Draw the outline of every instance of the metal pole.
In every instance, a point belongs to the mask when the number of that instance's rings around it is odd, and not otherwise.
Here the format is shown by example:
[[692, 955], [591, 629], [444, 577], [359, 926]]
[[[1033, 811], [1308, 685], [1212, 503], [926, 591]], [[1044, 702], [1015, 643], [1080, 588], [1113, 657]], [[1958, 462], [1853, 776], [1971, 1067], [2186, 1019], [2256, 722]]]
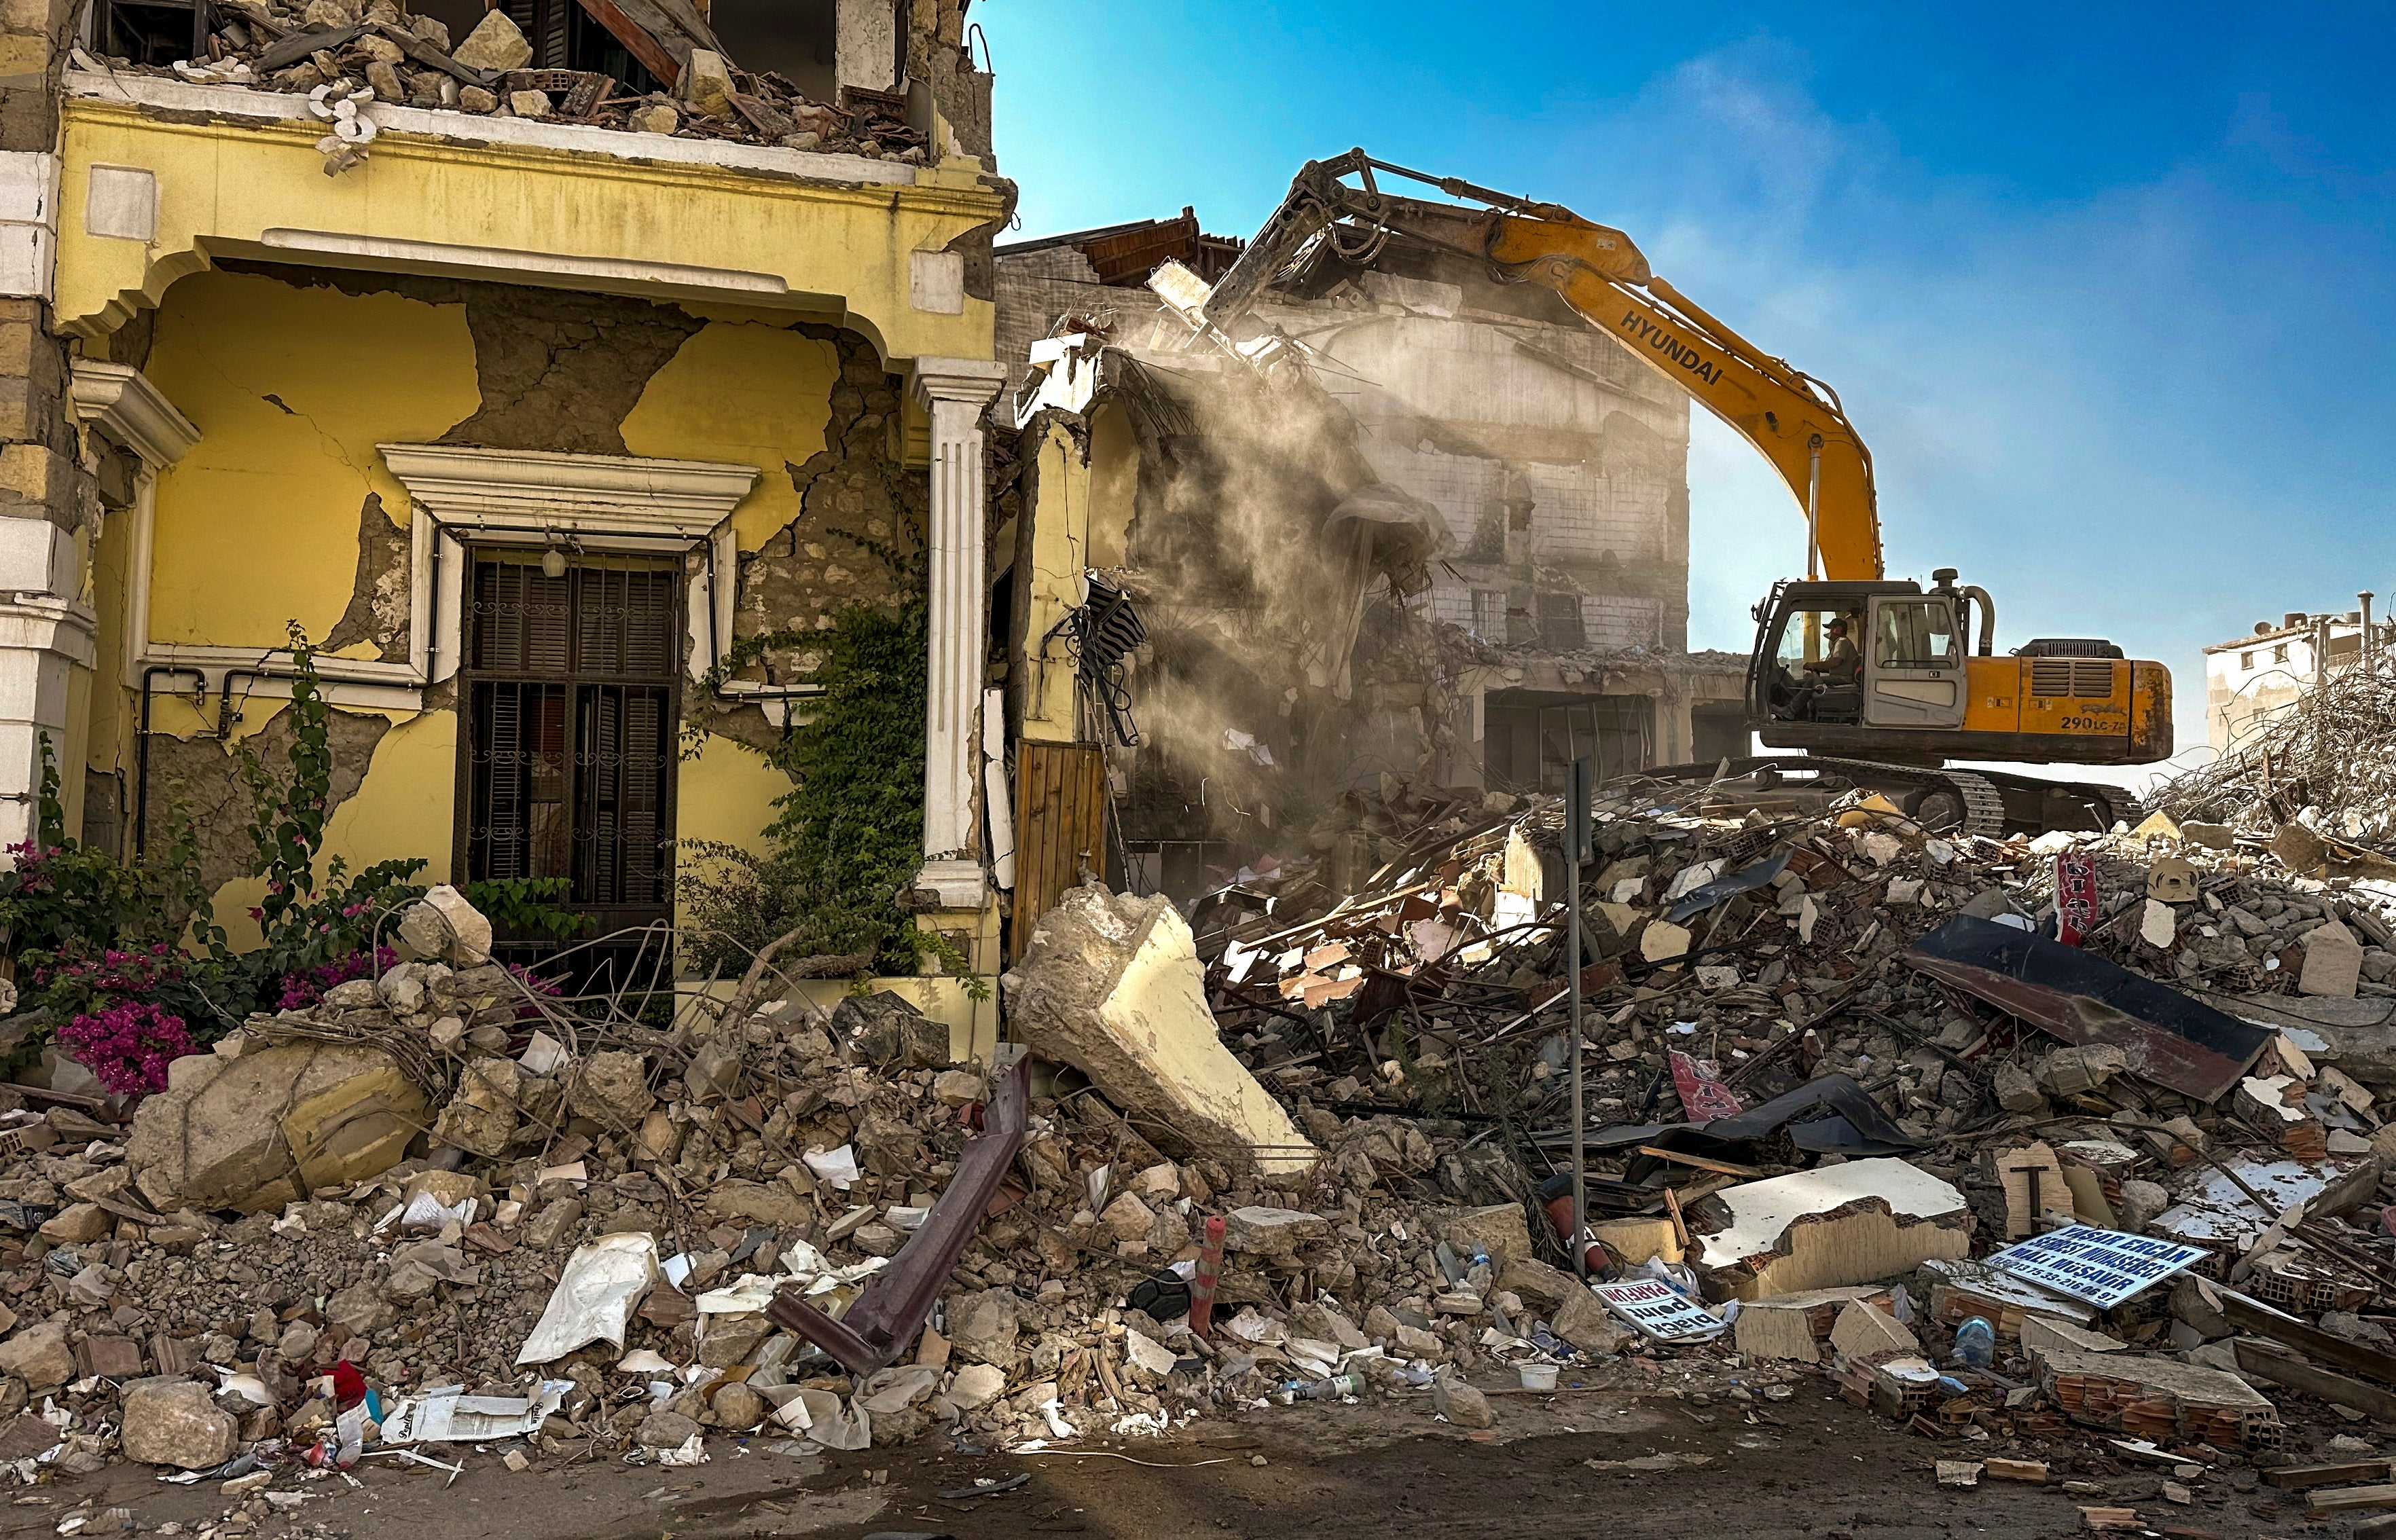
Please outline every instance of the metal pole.
[[1581, 868], [1589, 842], [1592, 764], [1587, 757], [1571, 760], [1566, 780], [1565, 851], [1568, 947], [1568, 1029], [1570, 1036], [1572, 1131], [1572, 1225], [1571, 1248], [1576, 1276], [1587, 1282], [1586, 1236], [1588, 1228], [1585, 1172], [1585, 1122], [1582, 1036], [1582, 917], [1580, 909]]
[[2326, 779], [2328, 753], [2324, 724], [2327, 704], [2328, 648], [2331, 631], [2330, 617], [2326, 613], [2314, 617], [2312, 629], [2313, 671], [2313, 693], [2311, 705], [2312, 750], [2309, 763], [2309, 773], [2318, 780]]
[[1806, 515], [1808, 548], [1807, 576], [1810, 581], [1819, 576], [1817, 524], [1819, 471], [1823, 440], [1818, 433], [1809, 437], [1809, 473], [1806, 501]]

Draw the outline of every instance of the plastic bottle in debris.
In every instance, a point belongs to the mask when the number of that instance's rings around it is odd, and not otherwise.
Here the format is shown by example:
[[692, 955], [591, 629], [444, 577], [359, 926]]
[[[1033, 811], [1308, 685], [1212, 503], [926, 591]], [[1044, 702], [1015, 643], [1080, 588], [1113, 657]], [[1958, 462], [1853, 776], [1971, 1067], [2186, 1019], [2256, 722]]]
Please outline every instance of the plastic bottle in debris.
[[1953, 1361], [1966, 1367], [1986, 1369], [1992, 1361], [1994, 1348], [1994, 1333], [1990, 1321], [1976, 1315], [1961, 1323], [1955, 1333]]
[[1345, 1374], [1312, 1382], [1289, 1381], [1285, 1383], [1283, 1390], [1294, 1400], [1337, 1400], [1361, 1396], [1364, 1387], [1363, 1377], [1355, 1374]]

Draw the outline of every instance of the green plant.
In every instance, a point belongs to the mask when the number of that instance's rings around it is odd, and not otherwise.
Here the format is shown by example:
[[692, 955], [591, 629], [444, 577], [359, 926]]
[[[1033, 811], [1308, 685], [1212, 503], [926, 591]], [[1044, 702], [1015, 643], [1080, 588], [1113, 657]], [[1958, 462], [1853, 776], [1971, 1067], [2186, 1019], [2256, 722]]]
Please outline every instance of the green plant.
[[178, 807], [152, 860], [138, 869], [68, 838], [48, 743], [43, 739], [44, 775], [36, 801], [37, 842], [15, 847], [16, 867], [0, 875], [0, 922], [32, 987], [29, 1002], [63, 1019], [58, 1032], [116, 1090], [157, 1089], [167, 1059], [224, 1033], [255, 1011], [311, 1000], [326, 982], [365, 973], [378, 921], [423, 891], [413, 880], [427, 863], [415, 858], [379, 862], [353, 875], [340, 856], [320, 861], [331, 800], [330, 712], [315, 666], [315, 650], [296, 620], [288, 628], [294, 663], [290, 710], [295, 743], [282, 763], [269, 768], [248, 746], [240, 750], [238, 772], [251, 797], [252, 875], [266, 878], [266, 891], [250, 913], [260, 928], [263, 945], [237, 952], [216, 915], [199, 862], [197, 831], [188, 811]]
[[[294, 664], [289, 720], [295, 736], [283, 777], [270, 774], [248, 744], [240, 747], [240, 771], [252, 795], [251, 839], [259, 860], [255, 873], [269, 879], [260, 922], [271, 934], [286, 911], [307, 903], [315, 891], [314, 861], [322, 843], [329, 803], [332, 759], [329, 747], [329, 710], [322, 695], [314, 662], [315, 649], [296, 618], [286, 625]], [[328, 876], [338, 881], [339, 863]]]
[[141, 872], [64, 836], [64, 810], [59, 797], [59, 778], [48, 736], [38, 736], [42, 772], [36, 801], [36, 839], [8, 847], [13, 868], [0, 874], [0, 923], [12, 953], [37, 958], [77, 944], [100, 949], [123, 941], [140, 945], [166, 938], [153, 892]]
[[856, 605], [838, 614], [830, 631], [780, 633], [752, 639], [743, 656], [803, 642], [823, 655], [811, 716], [790, 732], [768, 758], [795, 782], [777, 802], [765, 855], [713, 842], [691, 841], [680, 887], [691, 923], [690, 961], [699, 967], [744, 968], [754, 950], [789, 931], [800, 931], [795, 956], [869, 954], [886, 971], [912, 972], [925, 953], [956, 966], [900, 907], [899, 898], [922, 858], [922, 782], [927, 677], [927, 605], [920, 596], [893, 612]]
[[226, 1004], [256, 1009], [288, 994], [292, 978], [313, 978], [366, 949], [382, 915], [422, 896], [423, 887], [413, 881], [429, 864], [421, 857], [380, 861], [352, 875], [342, 856], [320, 863], [331, 800], [330, 710], [315, 664], [316, 649], [296, 619], [286, 625], [293, 663], [289, 723], [294, 739], [282, 766], [270, 770], [247, 744], [240, 750], [240, 774], [251, 795], [250, 836], [256, 859], [250, 875], [266, 878], [266, 890], [249, 914], [260, 926], [263, 945], [242, 953], [233, 950], [204, 894], [195, 905], [193, 935], [219, 967]]
[[47, 730], [37, 734], [41, 771], [36, 801], [36, 822], [35, 843], [38, 848], [62, 847], [67, 842], [64, 807], [60, 795], [60, 783], [51, 742]]
[[572, 896], [572, 880], [563, 877], [474, 880], [464, 887], [464, 896], [502, 933], [539, 932], [560, 941], [596, 927], [593, 917], [564, 907]]

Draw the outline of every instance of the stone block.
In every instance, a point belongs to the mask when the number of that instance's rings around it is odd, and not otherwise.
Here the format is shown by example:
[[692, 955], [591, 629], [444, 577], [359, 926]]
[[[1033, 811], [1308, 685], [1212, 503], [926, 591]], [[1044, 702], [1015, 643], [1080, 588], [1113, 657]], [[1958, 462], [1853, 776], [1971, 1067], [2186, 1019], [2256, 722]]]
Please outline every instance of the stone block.
[[1226, 1247], [1230, 1252], [1274, 1256], [1290, 1255], [1303, 1242], [1323, 1239], [1330, 1233], [1327, 1220], [1308, 1212], [1253, 1206], [1231, 1210], [1227, 1216]]
[[63, 1320], [30, 1324], [0, 1345], [0, 1374], [21, 1380], [34, 1394], [61, 1385], [74, 1376], [77, 1365], [68, 1342], [69, 1325]]
[[1832, 1348], [1843, 1357], [1867, 1358], [1884, 1352], [1919, 1352], [1920, 1343], [1910, 1329], [1870, 1304], [1859, 1300], [1849, 1303], [1841, 1310], [1833, 1326], [1830, 1340]]
[[1560, 1302], [1549, 1325], [1555, 1335], [1586, 1352], [1617, 1352], [1637, 1334], [1619, 1320], [1587, 1287], [1575, 1287]]
[[1423, 1217], [1435, 1238], [1447, 1243], [1460, 1260], [1469, 1261], [1476, 1251], [1486, 1253], [1495, 1269], [1502, 1270], [1515, 1261], [1531, 1259], [1535, 1253], [1523, 1208], [1518, 1202], [1471, 1208], [1424, 1210]]
[[2332, 921], [2302, 935], [2304, 961], [2298, 982], [2299, 992], [2309, 996], [2352, 999], [2356, 994], [2363, 960], [2363, 948], [2342, 923]]
[[723, 56], [711, 50], [694, 49], [676, 84], [675, 91], [697, 113], [718, 118], [729, 118], [734, 113], [731, 100], [732, 83], [728, 66]]
[[1167, 896], [1116, 896], [1094, 885], [1076, 888], [1040, 922], [1023, 956], [1002, 982], [1017, 1038], [1045, 1056], [1075, 1066], [1112, 1100], [1160, 1128], [1156, 1140], [1175, 1156], [1208, 1155], [1270, 1175], [1307, 1171], [1320, 1157], [1281, 1108], [1223, 1045], [1205, 996], [1204, 975], [1189, 929]]
[[531, 60], [534, 51], [522, 32], [503, 10], [489, 10], [451, 55], [457, 62], [487, 73], [520, 69]]
[[310, 1189], [350, 1185], [396, 1164], [417, 1130], [431, 1122], [422, 1095], [386, 1054], [359, 1044], [294, 1042], [243, 1053], [195, 1084], [153, 1095], [140, 1104], [126, 1151], [136, 1187], [159, 1210], [278, 1210]]
[[123, 1400], [120, 1447], [128, 1460], [201, 1471], [220, 1466], [232, 1458], [238, 1445], [238, 1423], [232, 1414], [217, 1406], [206, 1388], [194, 1381], [148, 1383], [128, 1389]]

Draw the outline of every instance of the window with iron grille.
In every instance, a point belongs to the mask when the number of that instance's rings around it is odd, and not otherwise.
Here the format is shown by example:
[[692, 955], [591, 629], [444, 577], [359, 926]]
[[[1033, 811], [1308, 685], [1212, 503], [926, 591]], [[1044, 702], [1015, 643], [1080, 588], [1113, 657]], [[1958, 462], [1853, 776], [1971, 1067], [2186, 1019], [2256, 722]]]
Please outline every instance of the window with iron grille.
[[1537, 595], [1540, 645], [1552, 650], [1578, 650], [1586, 644], [1580, 595], [1567, 592], [1548, 592]]
[[569, 878], [571, 906], [593, 916], [601, 935], [671, 918], [683, 577], [678, 562], [643, 558], [580, 557], [558, 578], [543, 575], [538, 552], [482, 551], [473, 559], [460, 686], [465, 717], [460, 747], [460, 849], [467, 879]]
[[1506, 592], [1500, 590], [1475, 589], [1471, 591], [1471, 634], [1481, 640], [1500, 644], [1506, 642]]

